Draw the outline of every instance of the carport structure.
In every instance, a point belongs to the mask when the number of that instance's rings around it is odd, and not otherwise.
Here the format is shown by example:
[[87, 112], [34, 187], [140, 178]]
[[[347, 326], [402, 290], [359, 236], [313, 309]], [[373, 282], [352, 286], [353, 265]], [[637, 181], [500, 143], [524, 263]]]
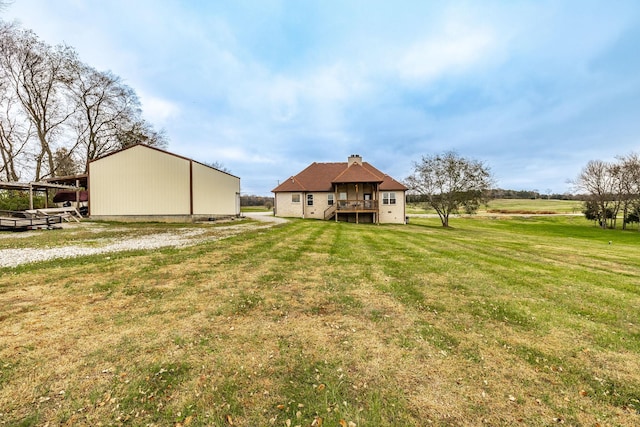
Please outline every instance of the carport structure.
[[45, 226], [49, 227], [53, 224], [62, 222], [63, 217], [63, 213], [53, 212], [42, 214], [38, 211], [34, 211], [34, 193], [45, 192], [45, 210], [48, 209], [49, 190], [63, 190], [80, 192], [79, 187], [55, 183], [45, 182], [29, 182], [25, 183], [0, 181], [0, 190], [22, 191], [28, 192], [29, 196], [30, 210], [23, 212], [0, 211], [0, 229], [7, 230], [22, 230], [35, 227], [40, 227]]
[[0, 190], [8, 190], [25, 191], [29, 193], [30, 210], [34, 210], [33, 199], [33, 194], [37, 192], [44, 192], [46, 196], [45, 199], [45, 208], [48, 208], [49, 190], [56, 190], [81, 191], [81, 187], [51, 182], [29, 182], [25, 183], [0, 181]]

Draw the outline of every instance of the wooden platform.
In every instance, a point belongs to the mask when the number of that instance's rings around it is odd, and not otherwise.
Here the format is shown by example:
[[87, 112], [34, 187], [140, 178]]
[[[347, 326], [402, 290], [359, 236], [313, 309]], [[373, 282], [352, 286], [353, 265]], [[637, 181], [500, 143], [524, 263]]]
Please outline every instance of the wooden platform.
[[23, 211], [28, 216], [34, 218], [45, 218], [55, 216], [59, 216], [64, 220], [68, 222], [72, 221], [79, 222], [82, 216], [76, 207], [62, 207], [58, 208], [43, 208]]

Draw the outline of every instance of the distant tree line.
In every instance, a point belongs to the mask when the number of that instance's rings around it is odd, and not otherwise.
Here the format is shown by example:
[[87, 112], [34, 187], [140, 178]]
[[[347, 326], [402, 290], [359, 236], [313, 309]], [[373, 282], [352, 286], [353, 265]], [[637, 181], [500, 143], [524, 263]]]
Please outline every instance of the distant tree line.
[[582, 200], [582, 196], [569, 193], [565, 193], [561, 194], [548, 192], [544, 194], [539, 192], [538, 190], [516, 190], [496, 189], [488, 190], [488, 199], [544, 199], [567, 200]]
[[622, 229], [626, 228], [627, 224], [639, 222], [640, 210], [640, 157], [636, 152], [623, 156], [617, 156], [615, 161], [609, 162], [598, 160], [590, 160], [573, 182], [575, 189], [585, 195], [585, 216], [603, 228], [616, 228], [617, 220], [621, 214], [623, 220]]
[[241, 206], [263, 206], [270, 210], [274, 204], [274, 198], [272, 197], [252, 195], [241, 195], [240, 202]]
[[119, 77], [108, 71], [99, 71], [79, 59], [75, 49], [65, 45], [50, 46], [39, 39], [34, 32], [0, 20], [0, 179], [7, 181], [34, 180], [87, 172], [89, 162], [110, 152], [139, 143], [163, 147], [168, 143], [164, 132], [155, 130], [152, 125], [143, 119], [140, 101], [134, 90], [125, 84]]
[[[485, 197], [487, 200], [500, 199], [533, 199], [570, 200], [586, 201], [588, 197], [584, 194], [580, 194], [562, 193], [564, 194], [554, 193], [542, 194], [535, 190], [520, 190], [498, 189], [490, 189], [485, 191]], [[424, 203], [428, 200], [425, 195], [413, 193], [407, 194], [407, 203]]]

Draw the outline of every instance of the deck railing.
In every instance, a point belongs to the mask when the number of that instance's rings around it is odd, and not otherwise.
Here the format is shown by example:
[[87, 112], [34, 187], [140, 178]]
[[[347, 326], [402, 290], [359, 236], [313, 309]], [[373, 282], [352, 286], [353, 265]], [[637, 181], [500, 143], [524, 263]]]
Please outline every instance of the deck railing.
[[353, 212], [368, 211], [378, 211], [378, 200], [337, 200], [337, 211], [349, 211]]

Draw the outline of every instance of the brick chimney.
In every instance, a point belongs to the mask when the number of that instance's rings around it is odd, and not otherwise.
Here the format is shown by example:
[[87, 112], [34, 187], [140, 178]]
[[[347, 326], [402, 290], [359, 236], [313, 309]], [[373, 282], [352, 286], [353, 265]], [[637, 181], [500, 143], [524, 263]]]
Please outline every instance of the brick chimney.
[[349, 168], [352, 164], [357, 164], [362, 165], [362, 158], [360, 155], [356, 154], [353, 154], [349, 156], [348, 160], [348, 164]]

